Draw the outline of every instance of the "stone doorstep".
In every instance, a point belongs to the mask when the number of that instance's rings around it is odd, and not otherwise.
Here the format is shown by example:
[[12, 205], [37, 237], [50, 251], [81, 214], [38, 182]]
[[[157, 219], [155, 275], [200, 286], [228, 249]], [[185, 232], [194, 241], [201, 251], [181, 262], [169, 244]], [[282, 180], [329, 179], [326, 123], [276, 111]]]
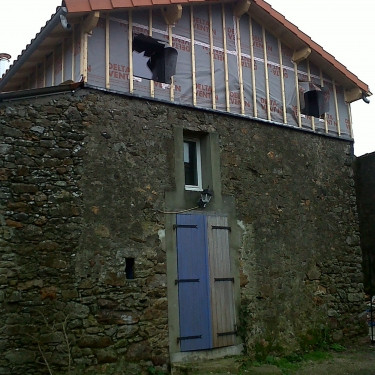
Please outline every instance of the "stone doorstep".
[[224, 358], [199, 362], [172, 363], [171, 375], [221, 375], [225, 374], [232, 375], [238, 374], [241, 363], [237, 357], [231, 357], [227, 358]]
[[[238, 357], [231, 357], [227, 358], [205, 361], [206, 362], [183, 363], [172, 364], [171, 375], [238, 375], [240, 372], [241, 362]], [[242, 371], [241, 374], [258, 375], [282, 375], [282, 371], [274, 365], [263, 365], [262, 366], [252, 367]]]

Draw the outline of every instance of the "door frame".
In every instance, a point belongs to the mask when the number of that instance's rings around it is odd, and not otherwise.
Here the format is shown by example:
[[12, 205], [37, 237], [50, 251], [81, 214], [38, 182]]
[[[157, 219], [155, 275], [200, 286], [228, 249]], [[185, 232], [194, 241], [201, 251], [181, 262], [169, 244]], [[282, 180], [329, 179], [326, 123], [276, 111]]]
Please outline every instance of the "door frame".
[[[167, 214], [165, 217], [165, 230], [162, 241], [165, 247], [167, 256], [167, 280], [168, 314], [169, 349], [171, 362], [176, 362], [203, 357], [207, 359], [212, 358], [218, 358], [230, 355], [238, 355], [242, 353], [243, 348], [241, 339], [239, 335], [236, 336], [235, 345], [231, 346], [200, 351], [181, 352], [180, 346], [177, 339], [180, 332], [178, 290], [174, 281], [178, 279], [177, 264], [177, 248], [176, 233], [174, 229], [176, 222], [176, 214]], [[196, 210], [193, 214], [216, 215], [228, 216], [228, 224], [231, 228], [231, 233], [229, 237], [229, 244], [230, 258], [234, 281], [234, 302], [236, 314], [236, 322], [240, 320], [238, 315], [240, 304], [240, 283], [239, 268], [240, 260], [238, 256], [242, 240], [242, 229], [235, 218], [234, 201], [234, 197], [224, 197], [222, 202], [226, 209], [221, 209], [213, 211], [204, 211]]]

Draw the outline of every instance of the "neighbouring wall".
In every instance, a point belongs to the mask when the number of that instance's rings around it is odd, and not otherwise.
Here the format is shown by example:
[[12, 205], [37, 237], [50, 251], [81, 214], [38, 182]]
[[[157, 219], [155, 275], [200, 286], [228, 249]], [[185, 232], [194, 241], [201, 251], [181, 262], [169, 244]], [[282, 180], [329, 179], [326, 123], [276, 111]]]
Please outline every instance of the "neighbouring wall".
[[[168, 362], [168, 313], [165, 236], [166, 217], [161, 211], [165, 208], [165, 192], [176, 190], [175, 172], [174, 127], [179, 126], [193, 131], [217, 133], [223, 196], [233, 196], [242, 238], [237, 257], [240, 265], [241, 293], [239, 331], [250, 354], [260, 346], [286, 351], [308, 346], [315, 333], [325, 331], [337, 340], [357, 336], [364, 328], [358, 316], [363, 310], [363, 290], [358, 226], [352, 164], [352, 142], [250, 121], [238, 117], [149, 101], [87, 89], [82, 89], [72, 93], [0, 103], [0, 179], [1, 183], [0, 296], [0, 374], [48, 374], [46, 363], [55, 371], [66, 373], [70, 367], [77, 373], [93, 373], [140, 374], [150, 368], [166, 369]], [[129, 259], [134, 259], [134, 279], [129, 272]]]
[[356, 177], [357, 199], [361, 237], [361, 244], [363, 255], [363, 267], [365, 278], [365, 289], [368, 294], [375, 295], [375, 234], [374, 230], [375, 220], [375, 153], [372, 153], [361, 156], [356, 159]]

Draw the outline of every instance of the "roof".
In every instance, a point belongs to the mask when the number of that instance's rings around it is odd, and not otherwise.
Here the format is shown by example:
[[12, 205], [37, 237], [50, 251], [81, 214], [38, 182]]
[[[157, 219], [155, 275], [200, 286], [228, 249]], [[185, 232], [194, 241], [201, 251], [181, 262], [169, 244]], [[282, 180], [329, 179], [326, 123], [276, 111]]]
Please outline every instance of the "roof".
[[[362, 81], [342, 64], [304, 33], [299, 28], [289, 21], [281, 14], [274, 9], [270, 4], [263, 0], [251, 0], [251, 15], [255, 18], [259, 20], [278, 37], [293, 50], [303, 49], [309, 47], [312, 52], [308, 58], [334, 79], [348, 89], [359, 88], [365, 97], [372, 95], [367, 84]], [[61, 4], [67, 8], [68, 16], [75, 18], [92, 11], [106, 11], [147, 7], [158, 7], [167, 5], [178, 4], [186, 5], [208, 3], [235, 2], [232, 0], [63, 0]], [[65, 12], [64, 8], [59, 7], [56, 12], [21, 54], [14, 62], [0, 81], [0, 91], [9, 81], [15, 74], [19, 77], [26, 74], [21, 71], [29, 58], [39, 53], [37, 49], [41, 47], [45, 50], [52, 47], [56, 41], [55, 37], [61, 27], [59, 19], [60, 15]]]
[[[348, 79], [354, 83], [357, 87], [361, 89], [365, 96], [371, 95], [368, 85], [362, 81], [342, 64], [304, 33], [296, 26], [285, 18], [285, 17], [274, 9], [270, 4], [263, 0], [250, 0], [259, 7], [252, 7], [251, 12], [259, 13], [263, 20], [267, 23], [273, 24], [272, 30], [277, 31], [284, 36], [282, 39], [284, 42], [286, 34], [293, 40], [293, 36], [297, 38], [296, 42], [301, 45], [301, 48], [308, 47], [312, 50], [312, 57], [321, 58], [328, 63], [328, 72], [332, 75], [332, 67]], [[105, 10], [116, 10], [140, 7], [158, 6], [176, 4], [190, 4], [219, 2], [219, 0], [64, 0], [65, 5], [68, 9], [68, 13], [75, 13]], [[332, 77], [335, 78], [335, 73]]]

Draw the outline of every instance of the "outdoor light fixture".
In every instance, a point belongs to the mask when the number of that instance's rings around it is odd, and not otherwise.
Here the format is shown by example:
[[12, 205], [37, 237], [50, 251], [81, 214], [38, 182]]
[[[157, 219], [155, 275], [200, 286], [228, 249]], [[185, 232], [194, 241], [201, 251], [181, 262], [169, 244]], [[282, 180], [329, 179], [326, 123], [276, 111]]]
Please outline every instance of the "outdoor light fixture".
[[213, 195], [213, 192], [211, 191], [209, 191], [209, 186], [201, 192], [201, 194], [200, 198], [198, 202], [198, 206], [201, 208], [205, 208], [208, 203], [209, 203]]

